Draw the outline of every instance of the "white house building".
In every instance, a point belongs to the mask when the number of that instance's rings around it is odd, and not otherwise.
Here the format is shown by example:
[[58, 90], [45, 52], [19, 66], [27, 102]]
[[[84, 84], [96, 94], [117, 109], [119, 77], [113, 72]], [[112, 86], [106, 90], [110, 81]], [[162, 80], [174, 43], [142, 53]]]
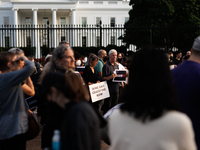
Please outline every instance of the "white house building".
[[[67, 27], [74, 28], [79, 25], [86, 28], [89, 27], [99, 28], [98, 24], [101, 20], [102, 26], [110, 27], [114, 27], [119, 24], [122, 25], [130, 18], [128, 13], [131, 8], [129, 5], [129, 1], [115, 0], [50, 0], [0, 0], [0, 47], [10, 46], [17, 47], [30, 45], [38, 48], [38, 54], [39, 52], [39, 47], [45, 44], [47, 36], [46, 30], [44, 34], [43, 31], [38, 28], [45, 28], [48, 26], [47, 22], [48, 20], [51, 28], [50, 33], [51, 47], [56, 47], [61, 40], [69, 41], [71, 46], [99, 46], [100, 30], [96, 31], [94, 38], [94, 33], [89, 30], [59, 30], [61, 29], [52, 30], [52, 28], [56, 28]], [[123, 31], [115, 33], [116, 31], [112, 33], [104, 31], [102, 32], [106, 33], [100, 38], [104, 38], [102, 44], [104, 46], [109, 43], [118, 45], [122, 44], [120, 40], [116, 39], [122, 34]], [[20, 28], [25, 26], [36, 28], [35, 32], [31, 29], [25, 31]], [[13, 27], [16, 29], [7, 31], [2, 29]]]

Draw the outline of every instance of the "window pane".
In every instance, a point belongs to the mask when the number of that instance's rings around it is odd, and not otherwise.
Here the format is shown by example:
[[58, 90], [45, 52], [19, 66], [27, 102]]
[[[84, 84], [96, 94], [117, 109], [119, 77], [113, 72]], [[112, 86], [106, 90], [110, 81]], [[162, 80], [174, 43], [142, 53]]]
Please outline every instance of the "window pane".
[[47, 26], [48, 17], [43, 17], [43, 23], [44, 27], [48, 27]]
[[86, 17], [82, 17], [82, 27], [86, 27], [87, 23], [87, 18]]
[[110, 19], [110, 25], [111, 27], [115, 27], [115, 19], [116, 18], [112, 17]]
[[64, 27], [66, 23], [65, 21], [65, 17], [61, 17], [60, 19], [60, 23], [61, 27]]
[[115, 36], [111, 36], [111, 45], [115, 45]]
[[86, 37], [84, 35], [82, 38], [82, 47], [86, 47]]
[[96, 46], [99, 47], [100, 47], [100, 36], [97, 36], [96, 39]]
[[96, 17], [96, 26], [99, 27], [100, 25], [101, 17]]
[[28, 36], [26, 37], [27, 41], [27, 47], [31, 47], [31, 38]]
[[5, 37], [5, 47], [9, 47], [9, 37]]
[[31, 23], [31, 18], [30, 17], [26, 17], [26, 21], [25, 19], [27, 27], [30, 27]]
[[4, 17], [4, 27], [8, 27], [9, 25], [9, 17]]

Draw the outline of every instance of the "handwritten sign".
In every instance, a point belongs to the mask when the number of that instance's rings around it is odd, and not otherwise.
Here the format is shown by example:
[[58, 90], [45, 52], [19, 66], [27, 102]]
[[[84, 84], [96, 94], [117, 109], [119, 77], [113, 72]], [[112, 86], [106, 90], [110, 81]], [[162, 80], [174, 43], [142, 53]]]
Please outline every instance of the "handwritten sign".
[[105, 81], [98, 83], [90, 85], [89, 84], [89, 89], [91, 97], [92, 102], [94, 102], [110, 97], [109, 90], [107, 84], [107, 82]]

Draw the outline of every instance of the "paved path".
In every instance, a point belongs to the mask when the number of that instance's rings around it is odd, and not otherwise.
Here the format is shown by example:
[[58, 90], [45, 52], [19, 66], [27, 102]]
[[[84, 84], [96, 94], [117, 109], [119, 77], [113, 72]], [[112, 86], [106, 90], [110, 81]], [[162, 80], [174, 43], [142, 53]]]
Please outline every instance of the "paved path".
[[[34, 139], [27, 142], [26, 150], [41, 150], [41, 135], [42, 127], [40, 124], [40, 132], [38, 136]], [[101, 146], [101, 150], [108, 150], [109, 148], [109, 146], [105, 143], [102, 141]]]

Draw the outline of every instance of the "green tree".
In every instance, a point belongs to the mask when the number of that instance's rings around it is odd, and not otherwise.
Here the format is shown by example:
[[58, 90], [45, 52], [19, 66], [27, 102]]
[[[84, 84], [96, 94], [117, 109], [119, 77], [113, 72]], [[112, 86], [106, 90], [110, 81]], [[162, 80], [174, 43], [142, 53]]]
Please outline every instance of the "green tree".
[[200, 24], [199, 13], [199, 6], [200, 0], [196, 1], [197, 0], [131, 0], [129, 5], [132, 5], [132, 8], [129, 12], [129, 21], [125, 25], [126, 31], [122, 41], [128, 45], [133, 44], [139, 47], [151, 43], [158, 47], [162, 47], [169, 48], [174, 46], [182, 49], [186, 49], [191, 46], [194, 39], [199, 33], [198, 28]]

